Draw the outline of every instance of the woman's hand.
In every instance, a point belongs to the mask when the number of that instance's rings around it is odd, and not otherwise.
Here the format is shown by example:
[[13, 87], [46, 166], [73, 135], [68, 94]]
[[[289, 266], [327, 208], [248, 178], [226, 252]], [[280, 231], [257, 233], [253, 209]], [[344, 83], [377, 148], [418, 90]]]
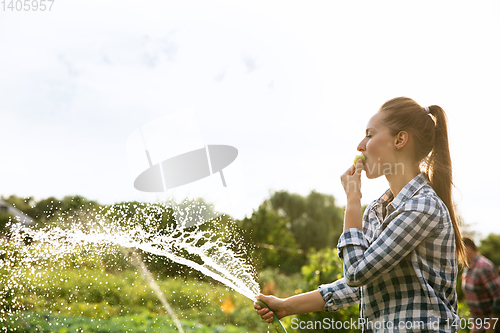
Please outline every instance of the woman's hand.
[[361, 196], [362, 198], [361, 189], [361, 172], [363, 168], [363, 163], [361, 159], [358, 159], [356, 166], [352, 165], [341, 177], [342, 184], [347, 196], [347, 204], [345, 209], [344, 222], [344, 231], [351, 228], [357, 228], [362, 230]]
[[266, 296], [259, 294], [255, 299], [260, 300], [268, 305], [273, 311], [266, 308], [260, 308], [262, 307], [254, 302], [254, 307], [258, 315], [260, 315], [262, 319], [266, 321], [267, 323], [271, 323], [273, 319], [273, 313], [275, 313], [280, 320], [282, 318], [288, 315], [287, 314], [285, 308], [284, 300], [278, 298], [273, 296]]
[[363, 169], [363, 162], [361, 158], [357, 160], [356, 166], [352, 165], [341, 177], [341, 181], [344, 188], [346, 194], [348, 198], [360, 199], [362, 197], [361, 190], [361, 172]]

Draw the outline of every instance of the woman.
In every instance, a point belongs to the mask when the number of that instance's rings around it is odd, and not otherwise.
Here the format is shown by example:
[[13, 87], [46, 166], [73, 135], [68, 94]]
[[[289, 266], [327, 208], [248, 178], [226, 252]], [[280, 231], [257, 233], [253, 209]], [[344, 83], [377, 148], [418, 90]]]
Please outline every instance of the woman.
[[[263, 301], [281, 318], [289, 315], [323, 310], [332, 311], [360, 302], [360, 326], [364, 332], [437, 332], [456, 332], [459, 326], [456, 289], [457, 263], [465, 263], [465, 252], [452, 203], [452, 173], [445, 111], [437, 105], [423, 108], [410, 98], [401, 97], [387, 101], [369, 121], [365, 137], [356, 148], [366, 157], [365, 163], [360, 159], [340, 177], [347, 197], [343, 233], [340, 237], [337, 248], [344, 265], [344, 278], [327, 285], [321, 285], [317, 290], [283, 299], [261, 295], [255, 297]], [[360, 176], [363, 169], [370, 180], [384, 175], [388, 181], [390, 189], [367, 207], [363, 217], [361, 211], [361, 187]], [[272, 321], [272, 311], [254, 304], [257, 313], [268, 322]]]

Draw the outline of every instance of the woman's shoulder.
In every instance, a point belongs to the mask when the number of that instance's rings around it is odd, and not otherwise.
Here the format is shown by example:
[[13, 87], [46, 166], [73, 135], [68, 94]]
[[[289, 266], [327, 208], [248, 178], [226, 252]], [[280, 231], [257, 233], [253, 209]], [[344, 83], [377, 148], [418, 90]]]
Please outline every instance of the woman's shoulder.
[[439, 197], [434, 190], [431, 185], [427, 183], [424, 185], [417, 191], [405, 202], [403, 206], [403, 210], [408, 211], [413, 211], [425, 213], [431, 215], [436, 215], [440, 216], [445, 215], [449, 215], [448, 209], [444, 203]]

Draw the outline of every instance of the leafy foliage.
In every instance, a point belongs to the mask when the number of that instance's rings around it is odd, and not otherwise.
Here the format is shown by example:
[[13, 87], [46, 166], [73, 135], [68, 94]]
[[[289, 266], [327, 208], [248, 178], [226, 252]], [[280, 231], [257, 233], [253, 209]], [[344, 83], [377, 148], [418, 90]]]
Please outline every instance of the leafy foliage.
[[[83, 316], [75, 316], [55, 315], [46, 313], [26, 313], [23, 317], [9, 322], [6, 328], [6, 332], [12, 332], [29, 333], [34, 332], [61, 333], [76, 332], [115, 333], [127, 332], [132, 333], [148, 332], [157, 333], [175, 333], [179, 332], [174, 323], [168, 316], [154, 313], [145, 312], [138, 315], [130, 315], [108, 318], [110, 319], [94, 319]], [[240, 327], [230, 324], [210, 326], [204, 325], [192, 320], [182, 320], [181, 323], [184, 332], [209, 333], [219, 333], [223, 332], [232, 333], [252, 333], [256, 331], [250, 331], [245, 327]]]
[[274, 192], [270, 198], [260, 205], [258, 209], [253, 212], [251, 217], [238, 221], [240, 227], [247, 242], [253, 242], [257, 247], [253, 256], [258, 259], [257, 265], [260, 270], [268, 267], [279, 267], [282, 272], [289, 273], [300, 272], [300, 267], [305, 264], [308, 251], [327, 247], [335, 244], [342, 231], [342, 209], [336, 206], [334, 197], [313, 191], [306, 197], [284, 191]]
[[61, 200], [51, 197], [36, 202], [32, 197], [27, 197], [23, 198], [12, 195], [7, 198], [2, 197], [4, 200], [32, 218], [37, 222], [35, 227], [40, 228], [45, 226], [48, 222], [55, 221], [58, 217], [63, 216], [67, 217], [74, 216], [83, 211], [94, 210], [98, 209], [100, 206], [97, 202], [89, 200], [80, 195], [72, 196], [66, 196]]
[[297, 194], [291, 194], [286, 191], [280, 191], [274, 193], [269, 200], [270, 205], [273, 210], [288, 218], [290, 223], [290, 229], [301, 249], [307, 251], [312, 248], [321, 249], [336, 243], [342, 231], [343, 220], [342, 217], [342, 209], [335, 206], [335, 197], [313, 191], [305, 198]]
[[484, 239], [482, 240], [478, 248], [479, 252], [490, 260], [495, 264], [497, 268], [500, 267], [500, 251], [497, 250], [500, 248], [500, 235], [491, 233]]
[[243, 236], [247, 243], [251, 243], [256, 244], [256, 248], [252, 255], [256, 259], [256, 263], [261, 270], [267, 267], [277, 267], [284, 272], [292, 272], [297, 270], [303, 263], [305, 258], [300, 252], [293, 235], [287, 227], [288, 220], [278, 215], [275, 211], [268, 209], [265, 205], [261, 205], [258, 210], [253, 212], [251, 218], [246, 218], [239, 222], [239, 225], [242, 230]]
[[[319, 285], [331, 283], [343, 277], [343, 270], [342, 263], [338, 257], [336, 249], [326, 248], [318, 251], [312, 252], [308, 255], [308, 264], [302, 267], [302, 273], [305, 280], [305, 291], [313, 290], [317, 289]], [[353, 320], [357, 322], [359, 314], [359, 305], [353, 305], [331, 313], [321, 312], [302, 314], [296, 317], [301, 321], [318, 321], [322, 322], [325, 318], [330, 322], [349, 322]], [[332, 332], [328, 328], [321, 330], [315, 330], [315, 332]], [[335, 331], [344, 332], [348, 331], [341, 329]], [[303, 331], [308, 333], [308, 330]]]

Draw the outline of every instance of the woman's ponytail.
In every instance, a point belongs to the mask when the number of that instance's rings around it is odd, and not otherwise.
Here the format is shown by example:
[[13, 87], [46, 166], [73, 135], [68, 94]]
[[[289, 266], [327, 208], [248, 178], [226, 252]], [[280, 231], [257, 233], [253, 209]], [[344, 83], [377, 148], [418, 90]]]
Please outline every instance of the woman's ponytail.
[[435, 135], [434, 146], [428, 158], [426, 165], [426, 172], [429, 178], [431, 184], [436, 193], [446, 205], [448, 209], [453, 225], [455, 233], [455, 239], [458, 259], [460, 263], [467, 265], [466, 255], [458, 223], [452, 198], [452, 189], [453, 183], [452, 170], [452, 166], [449, 148], [448, 132], [446, 115], [443, 109], [436, 105], [428, 107], [430, 115], [434, 118], [435, 124]]

